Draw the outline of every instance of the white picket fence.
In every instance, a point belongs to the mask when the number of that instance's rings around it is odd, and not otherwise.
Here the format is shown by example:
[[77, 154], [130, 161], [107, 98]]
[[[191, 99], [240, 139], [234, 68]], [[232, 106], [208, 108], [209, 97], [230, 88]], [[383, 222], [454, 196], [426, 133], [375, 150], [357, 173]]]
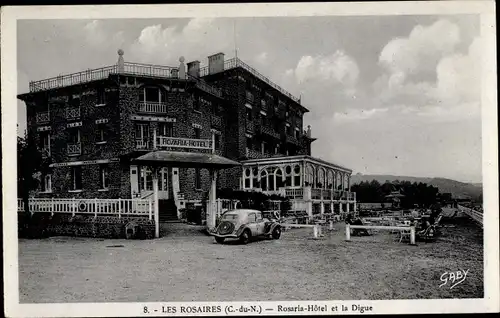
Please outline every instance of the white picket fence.
[[[102, 215], [111, 215], [119, 217], [124, 216], [140, 216], [149, 217], [150, 221], [153, 217], [153, 211], [154, 203], [152, 200], [140, 199], [78, 199], [74, 198], [70, 199], [50, 198], [30, 198], [28, 202], [30, 213], [51, 213], [52, 215], [56, 213], [69, 213], [73, 215], [79, 214]], [[18, 199], [18, 211], [24, 211], [24, 203], [22, 199]]]

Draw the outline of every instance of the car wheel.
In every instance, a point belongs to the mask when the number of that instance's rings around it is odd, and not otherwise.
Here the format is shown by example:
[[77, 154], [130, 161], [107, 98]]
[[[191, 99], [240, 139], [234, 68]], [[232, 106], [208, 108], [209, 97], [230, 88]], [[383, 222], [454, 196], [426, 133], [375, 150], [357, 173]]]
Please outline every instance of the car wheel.
[[248, 244], [250, 240], [250, 234], [249, 230], [245, 230], [241, 235], [240, 238], [240, 242], [243, 244]]
[[224, 243], [225, 239], [226, 238], [220, 237], [215, 237], [216, 242], [220, 244]]
[[277, 226], [277, 228], [276, 226], [272, 233], [272, 238], [275, 239], [279, 239], [281, 235], [281, 227]]

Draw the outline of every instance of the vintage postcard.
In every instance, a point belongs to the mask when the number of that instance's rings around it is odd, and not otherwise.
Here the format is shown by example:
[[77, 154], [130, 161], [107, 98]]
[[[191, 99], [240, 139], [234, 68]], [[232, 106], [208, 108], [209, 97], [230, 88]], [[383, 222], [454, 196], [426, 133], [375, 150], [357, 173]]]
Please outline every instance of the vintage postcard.
[[433, 1], [425, 2], [294, 3], [92, 6], [1, 7], [2, 155], [5, 307], [7, 317], [313, 315], [499, 312], [499, 232], [495, 6], [493, 1]]

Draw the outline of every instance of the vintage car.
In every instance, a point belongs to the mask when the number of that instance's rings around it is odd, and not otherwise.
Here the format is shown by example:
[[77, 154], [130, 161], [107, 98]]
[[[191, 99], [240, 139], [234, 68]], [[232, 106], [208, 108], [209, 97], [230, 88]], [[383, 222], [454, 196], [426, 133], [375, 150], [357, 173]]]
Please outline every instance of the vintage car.
[[230, 210], [221, 215], [218, 225], [208, 233], [216, 238], [214, 239], [219, 243], [223, 243], [227, 239], [239, 239], [241, 243], [246, 244], [253, 238], [262, 237], [266, 237], [274, 239], [279, 239], [281, 235], [281, 225], [275, 221], [272, 221], [263, 217], [261, 211], [249, 209], [237, 209], [235, 210]]

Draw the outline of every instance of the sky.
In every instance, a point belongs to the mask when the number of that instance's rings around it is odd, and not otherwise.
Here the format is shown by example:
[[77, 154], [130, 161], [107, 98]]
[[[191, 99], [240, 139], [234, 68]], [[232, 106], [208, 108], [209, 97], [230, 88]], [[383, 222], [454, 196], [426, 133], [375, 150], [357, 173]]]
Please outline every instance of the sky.
[[[312, 156], [351, 168], [356, 173], [449, 178], [466, 182], [481, 182], [482, 159], [481, 154], [481, 44], [479, 19], [478, 15], [416, 16], [327, 16], [305, 17], [155, 19], [63, 20], [18, 20], [17, 42], [18, 93], [28, 92], [29, 81], [115, 64], [118, 58], [117, 49], [124, 49], [124, 61], [179, 66], [179, 56], [185, 56], [186, 62], [197, 60], [206, 66], [208, 56], [222, 51], [227, 59], [237, 56], [294, 95], [301, 96], [302, 104], [311, 111], [304, 116], [304, 124], [311, 126], [313, 137], [318, 138], [312, 145]], [[18, 120], [21, 133], [25, 126], [25, 106], [18, 101]]]

